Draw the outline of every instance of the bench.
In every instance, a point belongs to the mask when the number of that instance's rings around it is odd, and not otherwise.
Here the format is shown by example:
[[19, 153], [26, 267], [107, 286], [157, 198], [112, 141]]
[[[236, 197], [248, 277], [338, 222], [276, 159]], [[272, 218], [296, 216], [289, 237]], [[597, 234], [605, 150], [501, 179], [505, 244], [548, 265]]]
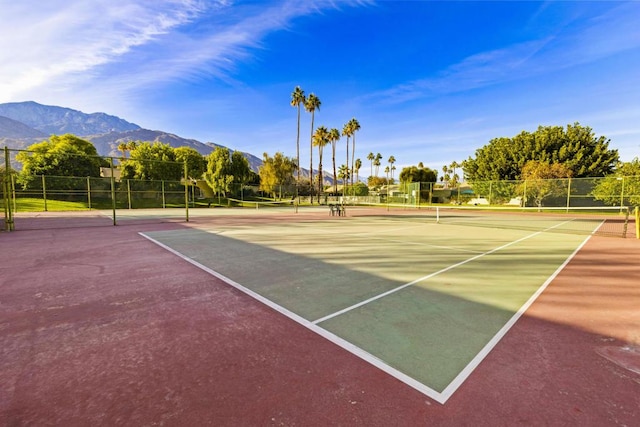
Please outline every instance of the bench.
[[333, 216], [346, 216], [346, 210], [344, 206], [340, 205], [331, 204], [329, 205], [330, 209], [330, 215]]

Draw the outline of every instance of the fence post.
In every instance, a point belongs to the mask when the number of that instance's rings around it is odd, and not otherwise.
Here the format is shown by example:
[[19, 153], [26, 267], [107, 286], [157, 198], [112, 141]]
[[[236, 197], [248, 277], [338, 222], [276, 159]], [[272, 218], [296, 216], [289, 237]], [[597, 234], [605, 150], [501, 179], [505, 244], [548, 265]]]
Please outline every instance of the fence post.
[[[492, 185], [493, 181], [490, 181], [489, 184], [490, 184], [489, 193], [489, 198], [488, 200], [490, 206], [492, 203]], [[475, 194], [475, 191], [474, 192]]]
[[186, 160], [184, 162], [184, 173], [185, 195], [185, 218], [186, 222], [189, 222], [189, 213], [188, 192], [189, 189], [188, 184], [188, 168]]
[[568, 213], [569, 212], [570, 204], [571, 184], [571, 179], [569, 176], [568, 181], [567, 194], [567, 198], [566, 211]]
[[127, 179], [127, 191], [128, 207], [131, 211], [132, 207], [131, 196], [130, 183], [130, 179]]
[[162, 202], [162, 206], [164, 210], [166, 207], [165, 188], [165, 181], [163, 180], [161, 180], [161, 186]]
[[636, 206], [635, 211], [635, 218], [636, 234], [636, 238], [639, 239], [640, 239], [640, 208]]
[[526, 207], [527, 202], [526, 191], [527, 184], [527, 180], [524, 180], [523, 195], [522, 207]]
[[43, 199], [44, 205], [44, 210], [45, 212], [48, 211], [47, 205], [46, 188], [46, 179], [44, 173], [42, 176], [41, 174], [42, 182]]
[[4, 191], [3, 190], [5, 217], [5, 229], [8, 231], [13, 231], [14, 227], [13, 214], [11, 204], [11, 194], [14, 194], [14, 204], [15, 204], [15, 191], [13, 191], [12, 182], [13, 176], [11, 173], [10, 154], [7, 146], [4, 147], [5, 161], [5, 173], [3, 183], [2, 183]]
[[91, 209], [91, 194], [90, 181], [90, 177], [87, 177], [87, 189], [88, 203], [88, 207], [90, 211]]
[[11, 195], [13, 206], [13, 212], [11, 215], [11, 219], [13, 220], [13, 213], [18, 212], [17, 211], [17, 204], [15, 186], [15, 177], [12, 173], [11, 175], [8, 190]]
[[112, 211], [113, 217], [113, 225], [116, 226], [116, 201], [115, 188], [114, 165], [114, 161], [113, 157], [110, 157], [110, 163], [111, 175], [110, 179], [111, 189]]
[[624, 186], [625, 182], [624, 177], [623, 175], [621, 178], [622, 184], [621, 182], [621, 187], [620, 206], [621, 213], [624, 205]]

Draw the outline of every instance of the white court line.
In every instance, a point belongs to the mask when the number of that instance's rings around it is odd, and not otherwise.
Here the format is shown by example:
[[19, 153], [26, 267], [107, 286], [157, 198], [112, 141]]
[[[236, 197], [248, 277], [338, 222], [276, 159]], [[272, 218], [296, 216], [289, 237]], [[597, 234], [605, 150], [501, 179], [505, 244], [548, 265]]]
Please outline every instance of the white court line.
[[441, 399], [441, 394], [400, 371], [388, 365], [378, 358], [350, 342], [316, 325], [304, 318], [236, 282], [196, 261], [164, 244], [141, 232], [138, 234], [193, 265], [257, 300], [269, 307], [282, 314], [321, 336], [388, 374], [406, 384], [425, 395], [442, 404], [446, 403]]
[[587, 242], [591, 236], [588, 236], [572, 254], [547, 280], [511, 318], [442, 392], [437, 391], [420, 382], [406, 374], [388, 365], [383, 361], [370, 353], [348, 341], [319, 326], [318, 323], [322, 321], [382, 297], [423, 280], [507, 247], [535, 236], [565, 223], [561, 223], [542, 231], [537, 232], [441, 270], [409, 283], [329, 316], [312, 322], [279, 305], [246, 287], [240, 284], [141, 232], [138, 234], [195, 266], [259, 301], [321, 336], [388, 374], [441, 404], [445, 403], [461, 385], [535, 300]]
[[312, 323], [317, 324], [343, 314], [382, 298], [392, 294], [415, 284], [456, 268], [480, 258], [498, 251], [543, 233], [543, 232], [560, 226], [568, 221], [552, 226], [543, 231], [536, 232], [486, 252], [474, 256], [465, 260], [424, 276], [385, 292], [333, 313], [316, 320]]
[[468, 377], [497, 344], [547, 287], [582, 248], [592, 236], [587, 236], [583, 242], [578, 247], [552, 275], [547, 279], [529, 299], [509, 320], [494, 336], [483, 348], [452, 381], [440, 394], [445, 403]]

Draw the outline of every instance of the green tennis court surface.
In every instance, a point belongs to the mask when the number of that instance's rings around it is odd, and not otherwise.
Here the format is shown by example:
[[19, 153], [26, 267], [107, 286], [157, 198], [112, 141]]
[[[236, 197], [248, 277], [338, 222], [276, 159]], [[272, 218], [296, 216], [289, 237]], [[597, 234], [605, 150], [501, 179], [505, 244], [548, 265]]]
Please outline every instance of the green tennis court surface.
[[503, 229], [478, 228], [436, 223], [413, 218], [375, 216], [306, 221], [300, 214], [300, 220], [221, 226], [211, 228], [150, 232], [144, 235], [255, 297], [443, 404], [455, 391], [585, 240], [582, 235]]

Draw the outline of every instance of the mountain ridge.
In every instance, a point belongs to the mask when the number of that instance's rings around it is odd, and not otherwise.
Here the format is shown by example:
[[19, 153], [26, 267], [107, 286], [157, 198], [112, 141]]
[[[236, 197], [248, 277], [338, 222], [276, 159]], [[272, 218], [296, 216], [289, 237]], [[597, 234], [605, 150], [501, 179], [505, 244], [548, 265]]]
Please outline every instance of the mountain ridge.
[[[123, 154], [118, 151], [118, 145], [123, 142], [138, 141], [166, 143], [175, 148], [186, 146], [194, 149], [204, 156], [208, 155], [218, 147], [229, 148], [212, 142], [204, 143], [194, 139], [187, 139], [165, 131], [145, 129], [136, 124], [127, 121], [119, 117], [100, 112], [90, 114], [64, 107], [43, 105], [33, 101], [0, 104], [0, 144], [17, 149], [25, 149], [30, 145], [48, 138], [52, 134], [56, 135], [70, 133], [87, 140], [93, 143], [99, 155], [119, 157]], [[242, 152], [249, 162], [251, 168], [256, 172], [262, 163], [261, 159], [253, 154]]]

